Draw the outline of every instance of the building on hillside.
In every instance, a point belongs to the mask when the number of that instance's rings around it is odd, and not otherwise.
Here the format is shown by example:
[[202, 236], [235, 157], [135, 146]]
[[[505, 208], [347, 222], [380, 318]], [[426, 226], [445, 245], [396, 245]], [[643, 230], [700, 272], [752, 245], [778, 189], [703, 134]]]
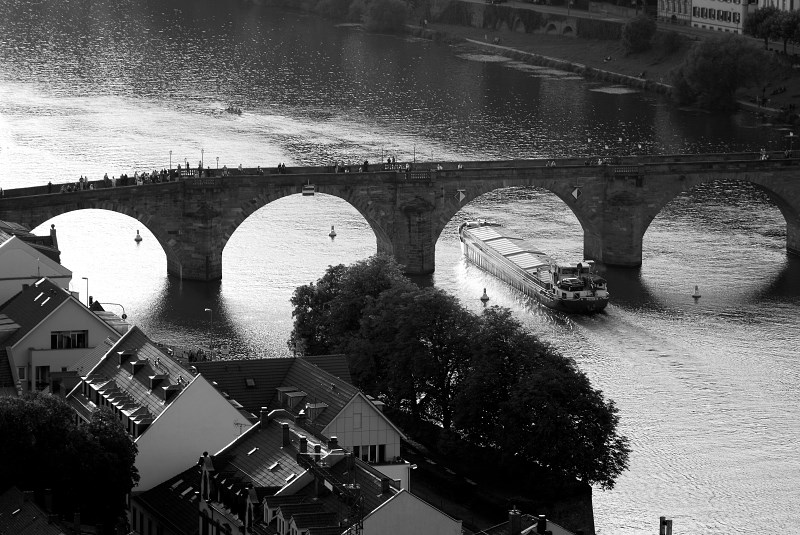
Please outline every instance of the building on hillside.
[[222, 448], [251, 426], [254, 416], [244, 411], [240, 405], [228, 399], [195, 370], [183, 366], [161, 350], [135, 325], [114, 344], [90, 370], [82, 376], [79, 384], [68, 394], [67, 399], [81, 421], [88, 422], [99, 407], [107, 407], [116, 414], [136, 443], [138, 450], [136, 465], [140, 475], [140, 481], [134, 492], [146, 491], [186, 469], [195, 458], [194, 445], [203, 444], [212, 450]]
[[720, 0], [691, 0], [691, 26], [697, 28], [740, 34], [742, 33], [744, 20], [748, 10], [748, 5], [747, 0], [733, 0], [729, 2], [724, 2]]
[[196, 461], [187, 469], [147, 491], [131, 495], [128, 515], [131, 532], [146, 535], [150, 533], [165, 535], [199, 535], [200, 476], [201, 470]]
[[199, 372], [251, 412], [258, 413], [261, 408], [286, 410], [307, 433], [324, 440], [336, 436], [340, 445], [363, 461], [372, 464], [391, 478], [400, 480], [403, 488], [410, 488], [410, 465], [400, 459], [400, 445], [405, 436], [382, 411], [383, 403], [364, 394], [352, 384], [321, 369], [320, 365], [339, 370], [342, 356], [331, 356], [325, 363], [326, 357], [316, 357], [312, 360], [302, 357], [202, 362], [195, 363]]
[[658, 0], [657, 15], [658, 19], [664, 22], [683, 25], [691, 25], [692, 19], [692, 0]]
[[[46, 240], [26, 231], [20, 230], [16, 226], [0, 221], [0, 304], [4, 303], [20, 292], [25, 285], [30, 285], [42, 278], [46, 277], [58, 286], [68, 291], [72, 278], [72, 272], [60, 264], [60, 253], [56, 247], [38, 242]], [[57, 244], [54, 227], [46, 241]]]
[[[204, 454], [199, 460], [194, 472], [190, 470], [151, 491], [132, 497], [131, 514], [137, 516], [138, 533], [146, 535], [143, 520], [165, 518], [177, 515], [184, 519], [194, 503], [200, 519], [197, 532], [203, 535], [243, 533], [293, 535], [421, 535], [462, 535], [461, 523], [403, 489], [393, 480], [341, 448], [334, 437], [324, 443], [306, 435], [306, 430], [298, 426], [287, 411], [282, 409], [269, 412], [263, 411], [257, 424], [215, 455]], [[161, 529], [172, 535], [166, 523]], [[194, 535], [194, 530], [186, 530], [186, 535]], [[171, 522], [175, 527], [179, 522], [173, 518]]]
[[71, 293], [47, 278], [42, 278], [27, 287], [0, 306], [0, 368], [6, 368], [5, 372], [0, 371], [0, 377], [7, 377], [9, 367], [13, 382], [22, 392], [35, 390], [57, 392], [61, 387], [56, 374], [63, 372], [109, 338], [116, 340], [129, 326], [117, 317], [113, 325], [90, 310]]
[[[537, 517], [527, 514], [523, 514], [515, 508], [509, 510], [509, 520], [497, 525], [476, 533], [476, 535], [543, 535], [547, 534], [554, 535], [573, 535], [573, 533], [565, 528], [547, 519], [544, 514]], [[579, 530], [574, 535], [583, 535], [583, 531]]]

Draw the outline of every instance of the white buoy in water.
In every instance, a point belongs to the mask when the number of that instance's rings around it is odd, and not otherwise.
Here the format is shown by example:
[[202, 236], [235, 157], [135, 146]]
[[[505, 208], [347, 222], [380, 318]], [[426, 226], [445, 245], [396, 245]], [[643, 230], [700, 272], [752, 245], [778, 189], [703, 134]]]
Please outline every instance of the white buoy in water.
[[336, 237], [337, 234], [334, 229], [334, 227], [332, 224], [331, 229], [331, 230], [329, 234], [329, 237], [333, 238]]
[[135, 242], [139, 243], [140, 242], [142, 241], [142, 237], [140, 235], [138, 229], [136, 232]]
[[701, 297], [701, 294], [699, 293], [699, 289], [698, 285], [696, 285], [694, 291], [694, 292], [692, 295], [692, 297], [696, 299]]
[[490, 298], [489, 297], [486, 292], [486, 289], [484, 288], [483, 294], [480, 299], [484, 304], [489, 301]]

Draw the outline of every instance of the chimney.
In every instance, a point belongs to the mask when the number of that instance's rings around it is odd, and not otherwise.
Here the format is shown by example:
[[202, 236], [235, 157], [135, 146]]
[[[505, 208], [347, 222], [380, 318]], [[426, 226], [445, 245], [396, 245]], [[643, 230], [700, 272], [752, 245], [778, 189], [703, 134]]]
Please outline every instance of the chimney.
[[543, 535], [546, 531], [547, 523], [545, 515], [539, 515], [538, 518], [537, 527], [536, 532]]
[[73, 523], [74, 535], [80, 535], [81, 533], [81, 517], [79, 512], [75, 512], [73, 516]]
[[261, 407], [260, 412], [260, 423], [262, 431], [268, 424], [269, 420], [269, 412], [267, 407]]
[[521, 535], [522, 528], [521, 527], [521, 514], [519, 510], [513, 505], [512, 508], [509, 512], [509, 531], [510, 535]]
[[287, 447], [291, 444], [290, 437], [290, 431], [288, 423], [282, 423], [282, 446]]
[[301, 426], [305, 424], [306, 418], [306, 414], [305, 410], [301, 410], [297, 415], [295, 418], [296, 423]]
[[381, 478], [381, 493], [385, 493], [389, 492], [390, 483], [390, 479], [388, 477], [385, 477]]
[[54, 224], [51, 224], [50, 235], [53, 248], [58, 249], [58, 243], [56, 230]]
[[45, 512], [52, 513], [53, 509], [53, 502], [52, 489], [48, 488], [44, 490], [44, 500]]
[[314, 444], [314, 459], [318, 461], [320, 457], [321, 453], [321, 445], [319, 444]]
[[336, 436], [331, 436], [328, 442], [328, 443], [327, 447], [329, 451], [331, 451], [338, 448], [338, 440]]
[[89, 307], [91, 307], [93, 303], [94, 299], [93, 301], [93, 296], [89, 296]]
[[299, 448], [299, 452], [302, 453], [306, 453], [307, 451], [307, 439], [305, 436], [301, 435], [299, 439], [300, 441]]

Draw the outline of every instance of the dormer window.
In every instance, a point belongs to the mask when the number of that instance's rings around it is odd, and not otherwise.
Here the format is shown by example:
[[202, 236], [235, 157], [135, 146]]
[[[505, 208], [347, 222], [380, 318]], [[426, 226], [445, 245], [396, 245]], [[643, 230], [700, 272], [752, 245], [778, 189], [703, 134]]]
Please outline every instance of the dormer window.
[[256, 384], [254, 379], [252, 378], [246, 378], [245, 381], [246, 387], [249, 388], [255, 388]]

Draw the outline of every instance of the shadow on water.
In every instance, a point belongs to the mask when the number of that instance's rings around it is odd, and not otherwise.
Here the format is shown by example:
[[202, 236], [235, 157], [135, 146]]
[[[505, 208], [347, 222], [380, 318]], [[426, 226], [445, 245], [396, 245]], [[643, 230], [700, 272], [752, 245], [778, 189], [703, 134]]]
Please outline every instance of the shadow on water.
[[785, 265], [772, 279], [763, 289], [758, 295], [759, 299], [768, 300], [793, 301], [800, 296], [800, 256], [787, 255]]
[[622, 306], [626, 308], [639, 308], [643, 307], [654, 308], [660, 308], [662, 305], [659, 300], [647, 287], [643, 282], [641, 268], [630, 268], [609, 266], [598, 263], [597, 268], [602, 275], [608, 282], [608, 286], [611, 297], [611, 302], [618, 306]]

